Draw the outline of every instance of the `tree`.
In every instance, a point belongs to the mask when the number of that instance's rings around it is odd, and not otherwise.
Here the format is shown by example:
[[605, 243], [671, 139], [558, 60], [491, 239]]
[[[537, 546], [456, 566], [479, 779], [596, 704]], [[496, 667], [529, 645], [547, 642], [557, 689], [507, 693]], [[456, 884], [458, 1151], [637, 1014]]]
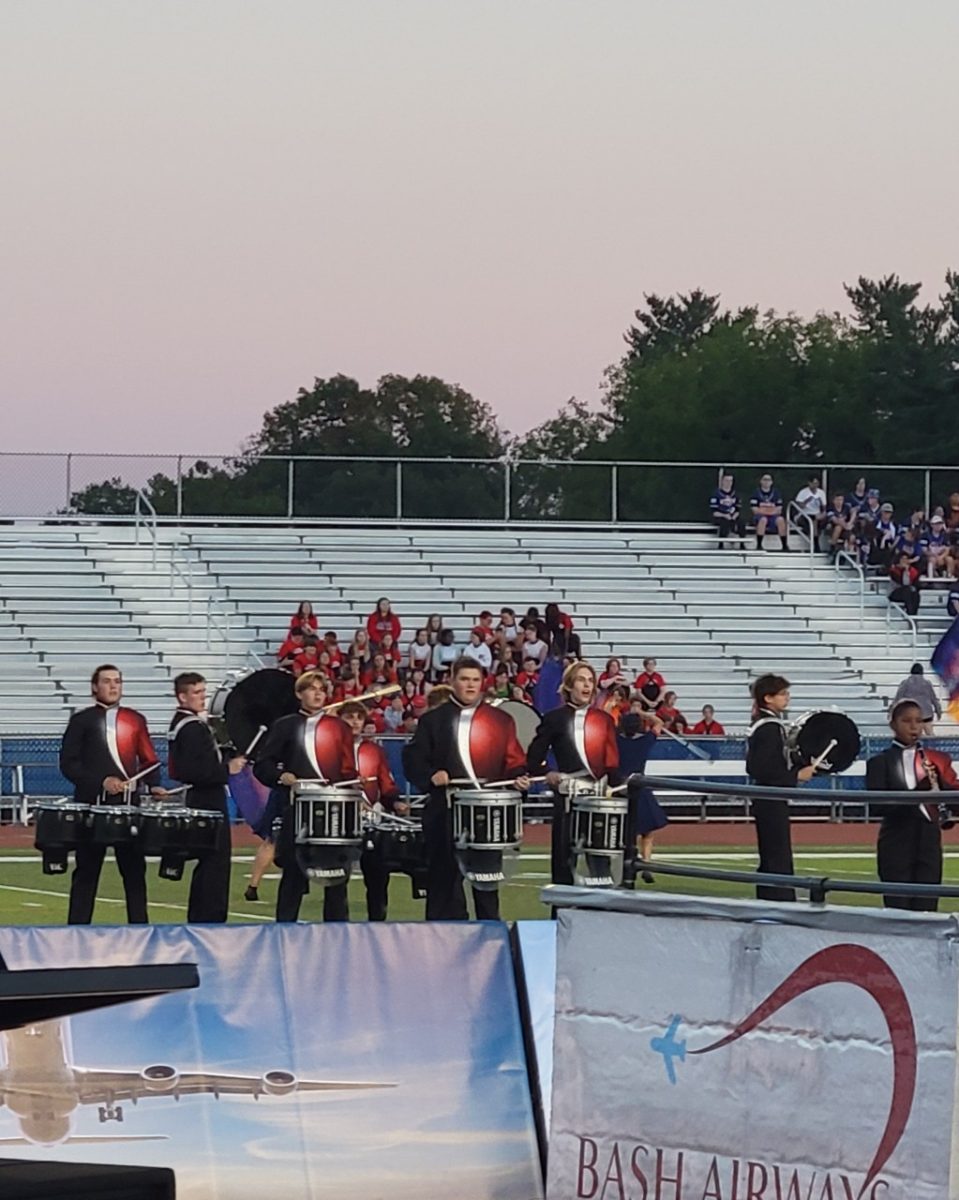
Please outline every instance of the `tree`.
[[119, 514], [130, 515], [134, 513], [137, 492], [135, 488], [123, 483], [118, 476], [99, 483], [91, 484], [79, 491], [71, 494], [68, 512], [95, 515], [106, 515]]

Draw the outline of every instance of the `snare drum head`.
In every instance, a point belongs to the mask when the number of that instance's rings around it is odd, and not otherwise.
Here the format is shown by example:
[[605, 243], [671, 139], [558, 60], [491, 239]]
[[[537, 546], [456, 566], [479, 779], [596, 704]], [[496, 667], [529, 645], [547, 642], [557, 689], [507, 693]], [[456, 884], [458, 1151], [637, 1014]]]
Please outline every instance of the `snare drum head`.
[[541, 720], [541, 715], [535, 708], [522, 702], [508, 699], [501, 699], [492, 702], [493, 706], [508, 714], [513, 720], [516, 731], [517, 740], [524, 751], [528, 750]]
[[522, 804], [522, 794], [518, 791], [511, 789], [491, 789], [458, 790], [453, 793], [454, 803], [461, 803], [467, 805], [490, 804]]
[[818, 758], [833, 740], [837, 743], [829, 752], [826, 761], [820, 769], [825, 773], [834, 773], [846, 770], [858, 757], [861, 745], [858, 728], [850, 718], [841, 712], [832, 710], [820, 710], [802, 714], [793, 724], [789, 735], [800, 751], [803, 762], [808, 763]]
[[[224, 684], [217, 692], [211, 710], [211, 716], [215, 716], [214, 705], [221, 704], [227, 732], [234, 746], [242, 752], [250, 745], [262, 725], [268, 727], [279, 717], [297, 712], [299, 705], [294, 689], [294, 678], [290, 673], [277, 669], [266, 668], [251, 673], [233, 683]], [[221, 693], [225, 687], [226, 691], [221, 700]]]

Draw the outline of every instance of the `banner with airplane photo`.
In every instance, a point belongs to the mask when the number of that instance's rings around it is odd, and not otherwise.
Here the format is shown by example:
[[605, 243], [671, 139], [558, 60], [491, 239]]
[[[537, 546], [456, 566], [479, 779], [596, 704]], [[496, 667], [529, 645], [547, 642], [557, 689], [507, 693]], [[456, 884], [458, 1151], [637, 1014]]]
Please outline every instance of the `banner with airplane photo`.
[[181, 1200], [261, 1200], [266, 1197], [368, 1200], [540, 1200], [542, 1178], [509, 940], [504, 925], [408, 924], [253, 927], [8, 928], [0, 931], [0, 951], [10, 968], [195, 962], [201, 986], [192, 992], [149, 999], [0, 1033], [0, 1157], [173, 1167]]
[[731, 1200], [945, 1200], [958, 1194], [950, 1178], [956, 1083], [957, 975], [954, 923], [946, 918], [898, 918], [882, 912], [824, 912], [769, 919], [768, 907], [739, 902], [677, 902], [665, 897], [636, 898], [637, 911], [562, 911], [557, 950], [556, 1027], [547, 1195], [552, 1199]]

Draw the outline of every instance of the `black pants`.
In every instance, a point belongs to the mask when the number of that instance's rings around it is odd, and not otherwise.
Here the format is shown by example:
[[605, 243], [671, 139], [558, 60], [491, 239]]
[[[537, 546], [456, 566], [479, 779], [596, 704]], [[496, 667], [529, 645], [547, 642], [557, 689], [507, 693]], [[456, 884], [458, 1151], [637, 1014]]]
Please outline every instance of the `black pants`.
[[569, 809], [571, 801], [568, 796], [557, 794], [553, 798], [551, 841], [551, 878], [553, 883], [568, 885], [574, 882], [571, 860], [571, 818]]
[[[915, 814], [899, 820], [884, 819], [880, 828], [877, 847], [878, 873], [883, 882], [938, 884], [942, 882], [942, 851], [941, 832], [937, 823], [926, 820], [917, 810]], [[938, 899], [888, 895], [883, 898], [885, 907], [922, 912], [935, 912], [938, 908]]]
[[[300, 867], [296, 855], [293, 805], [287, 803], [282, 813], [280, 826], [276, 841], [275, 862], [283, 869], [277, 895], [276, 918], [277, 923], [292, 923], [297, 921], [303, 897], [310, 889], [309, 879]], [[349, 921], [347, 884], [341, 884], [324, 888], [323, 919], [327, 922]]]
[[724, 539], [731, 538], [736, 535], [743, 543], [745, 536], [745, 529], [741, 516], [736, 518], [720, 517], [715, 517], [714, 520], [718, 530], [719, 538]]
[[367, 901], [367, 913], [369, 921], [385, 921], [387, 913], [389, 881], [389, 872], [380, 855], [375, 851], [365, 850], [360, 860]]
[[919, 610], [920, 600], [920, 592], [917, 587], [906, 584], [902, 584], [893, 589], [889, 596], [890, 601], [901, 604], [909, 615], [916, 616]]
[[[790, 875], [794, 874], [788, 801], [766, 799], [753, 801], [753, 816], [755, 822], [759, 855], [758, 871], [762, 873]], [[758, 885], [756, 889], [757, 898], [774, 901], [789, 902], [797, 900], [794, 888]]]
[[226, 923], [228, 910], [232, 847], [230, 823], [224, 807], [223, 820], [218, 823], [217, 841], [213, 849], [201, 855], [194, 869], [189, 894], [187, 921], [191, 923]]
[[[452, 813], [444, 793], [442, 798], [432, 794], [424, 813], [423, 826], [427, 865], [426, 920], [469, 920], [465, 896], [463, 878], [455, 854], [452, 830]], [[480, 920], [496, 920], [500, 919], [499, 889], [483, 890], [472, 888], [476, 918]]]
[[[98, 884], [107, 847], [93, 843], [76, 846], [76, 864], [71, 884], [67, 924], [91, 924]], [[113, 849], [124, 887], [128, 924], [148, 924], [146, 882], [146, 859], [137, 844], [131, 842], [117, 844]]]

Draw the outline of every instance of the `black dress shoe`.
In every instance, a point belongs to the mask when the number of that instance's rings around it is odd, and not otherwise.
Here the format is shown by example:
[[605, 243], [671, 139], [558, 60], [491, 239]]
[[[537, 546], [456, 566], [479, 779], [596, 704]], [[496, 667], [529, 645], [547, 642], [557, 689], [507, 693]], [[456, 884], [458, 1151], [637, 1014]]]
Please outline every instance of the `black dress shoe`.
[[251, 885], [246, 888], [244, 895], [244, 899], [249, 902], [255, 902], [259, 900], [257, 888]]

